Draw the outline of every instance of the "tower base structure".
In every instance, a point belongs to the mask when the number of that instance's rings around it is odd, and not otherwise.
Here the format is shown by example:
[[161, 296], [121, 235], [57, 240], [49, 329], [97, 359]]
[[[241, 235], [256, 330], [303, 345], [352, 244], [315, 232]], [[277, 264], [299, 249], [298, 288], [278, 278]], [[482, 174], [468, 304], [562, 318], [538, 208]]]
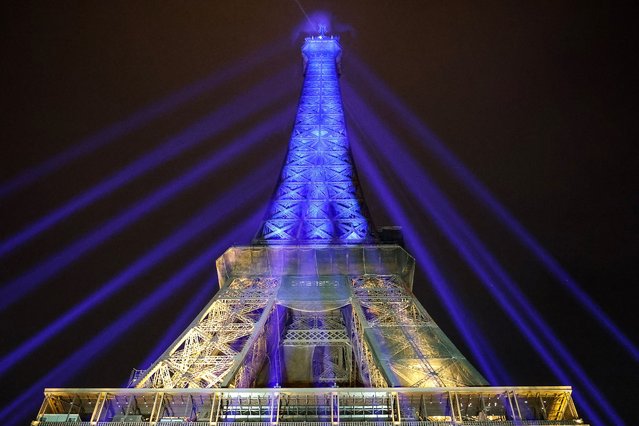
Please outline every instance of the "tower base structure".
[[454, 346], [412, 294], [415, 260], [400, 246], [389, 244], [341, 246], [251, 246], [231, 247], [216, 261], [220, 291], [159, 359], [145, 370], [134, 371], [129, 388], [46, 389], [44, 401], [32, 426], [97, 425], [115, 424], [133, 426], [166, 424], [215, 425], [227, 423], [259, 425], [324, 426], [340, 424], [358, 426], [366, 424], [423, 426], [432, 425], [566, 425], [583, 424], [574, 407], [570, 387], [494, 387], [489, 385]]

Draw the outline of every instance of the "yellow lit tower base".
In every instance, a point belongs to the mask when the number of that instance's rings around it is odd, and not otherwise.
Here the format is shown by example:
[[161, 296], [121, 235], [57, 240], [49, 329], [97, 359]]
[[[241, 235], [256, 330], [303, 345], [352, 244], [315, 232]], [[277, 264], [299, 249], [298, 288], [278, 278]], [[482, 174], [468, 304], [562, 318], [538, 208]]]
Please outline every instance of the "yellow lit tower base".
[[382, 242], [372, 226], [352, 162], [337, 74], [341, 50], [337, 37], [321, 35], [307, 38], [302, 48], [305, 65], [305, 77], [286, 160], [269, 208], [251, 246], [231, 247], [216, 261], [220, 290], [179, 338], [148, 369], [134, 372], [129, 389], [46, 389], [44, 402], [33, 425], [89, 424], [94, 425], [117, 423], [130, 426], [166, 424], [213, 425], [223, 423], [314, 425], [378, 423], [382, 424], [441, 425], [469, 424], [476, 425], [581, 425], [572, 400], [570, 387], [492, 387], [447, 338], [412, 293], [415, 261], [401, 246]]

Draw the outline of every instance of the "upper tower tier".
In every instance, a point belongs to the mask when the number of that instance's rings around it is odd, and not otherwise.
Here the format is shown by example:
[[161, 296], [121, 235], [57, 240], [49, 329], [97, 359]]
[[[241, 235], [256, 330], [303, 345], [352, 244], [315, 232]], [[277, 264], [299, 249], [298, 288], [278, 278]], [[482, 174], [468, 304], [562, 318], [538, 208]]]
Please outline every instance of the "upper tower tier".
[[322, 34], [318, 36], [306, 38], [302, 51], [305, 63], [305, 77], [285, 163], [269, 208], [254, 242], [260, 244], [314, 245], [319, 244], [358, 244], [375, 242], [376, 238], [360, 188], [349, 145], [338, 78], [339, 62], [342, 50], [337, 37]]

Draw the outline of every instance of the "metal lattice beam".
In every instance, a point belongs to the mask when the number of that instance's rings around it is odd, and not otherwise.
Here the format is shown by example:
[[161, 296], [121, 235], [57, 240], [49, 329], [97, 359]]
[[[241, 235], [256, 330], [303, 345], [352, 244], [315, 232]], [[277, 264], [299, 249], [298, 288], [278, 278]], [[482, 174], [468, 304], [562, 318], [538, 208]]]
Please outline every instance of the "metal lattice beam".
[[265, 345], [263, 341], [265, 325], [275, 304], [275, 297], [279, 281], [275, 279], [247, 278], [236, 278], [228, 286], [221, 290], [186, 331], [182, 335], [147, 371], [139, 375], [134, 387], [173, 388], [207, 388], [233, 385], [248, 386], [254, 378], [263, 360]]
[[377, 364], [384, 364], [387, 383], [397, 386], [432, 387], [485, 385], [486, 382], [443, 333], [411, 293], [406, 288], [397, 276], [366, 275], [351, 279], [354, 302], [361, 314], [362, 327], [368, 342], [376, 342], [371, 345], [374, 359], [377, 359]]
[[309, 39], [303, 49], [306, 61], [305, 78], [286, 160], [275, 195], [256, 241], [262, 243], [360, 243], [373, 240], [373, 233], [358, 183], [349, 147], [338, 79], [337, 64], [341, 49], [336, 39]]

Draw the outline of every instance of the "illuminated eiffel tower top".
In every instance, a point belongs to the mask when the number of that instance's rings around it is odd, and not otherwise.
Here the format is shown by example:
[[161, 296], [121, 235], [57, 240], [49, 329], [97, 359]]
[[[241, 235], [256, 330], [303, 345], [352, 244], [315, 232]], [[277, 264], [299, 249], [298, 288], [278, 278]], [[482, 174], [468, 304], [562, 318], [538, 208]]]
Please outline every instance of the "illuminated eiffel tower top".
[[263, 244], [358, 244], [375, 242], [376, 238], [359, 185], [349, 146], [338, 79], [338, 72], [341, 50], [338, 37], [326, 35], [321, 27], [319, 36], [306, 38], [302, 51], [305, 62], [305, 78], [285, 163], [268, 211], [254, 243]]

